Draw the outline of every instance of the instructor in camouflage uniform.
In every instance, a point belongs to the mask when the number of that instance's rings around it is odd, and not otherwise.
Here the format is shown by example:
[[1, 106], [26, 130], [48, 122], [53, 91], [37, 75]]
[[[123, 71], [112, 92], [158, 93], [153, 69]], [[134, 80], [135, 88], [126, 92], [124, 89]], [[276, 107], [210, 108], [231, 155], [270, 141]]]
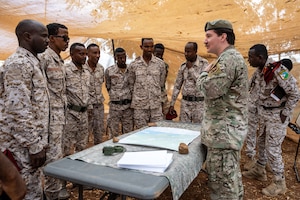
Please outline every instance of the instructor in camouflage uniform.
[[108, 126], [112, 137], [115, 136], [116, 138], [119, 134], [119, 127], [121, 124], [122, 130], [122, 134], [127, 133], [133, 130], [133, 110], [130, 106], [132, 99], [132, 92], [130, 89], [128, 77], [129, 77], [129, 73], [127, 68], [126, 59], [126, 51], [122, 48], [118, 48], [114, 50], [115, 61], [116, 59], [116, 64], [107, 68], [105, 72], [105, 81], [106, 87], [110, 97], [109, 108]]
[[183, 122], [201, 123], [203, 118], [204, 106], [204, 98], [200, 91], [196, 87], [196, 83], [198, 78], [200, 74], [208, 64], [207, 60], [197, 55], [198, 46], [196, 42], [188, 42], [185, 47], [185, 55], [186, 61], [180, 66], [174, 86], [172, 97], [170, 105], [169, 112], [173, 112], [175, 102], [180, 92], [182, 87], [182, 98], [181, 103], [179, 120]]
[[94, 146], [102, 142], [102, 137], [105, 129], [104, 118], [104, 98], [102, 92], [102, 85], [104, 82], [104, 67], [98, 63], [100, 56], [100, 47], [96, 44], [93, 43], [87, 46], [88, 59], [84, 67], [90, 72], [90, 82], [89, 91], [90, 97], [88, 109], [88, 113], [89, 133], [93, 133], [94, 142]]
[[234, 47], [235, 37], [231, 23], [226, 20], [214, 20], [206, 23], [205, 28], [206, 34], [206, 38], [204, 42], [208, 53], [216, 54], [218, 57], [216, 61], [206, 67], [198, 79], [197, 86], [204, 96], [204, 104], [205, 108], [204, 117], [201, 130], [201, 140], [207, 147], [208, 153], [207, 155], [206, 166], [208, 174], [209, 187], [211, 190], [211, 199], [215, 200], [220, 199], [242, 199], [244, 194], [241, 174], [240, 169], [240, 155], [242, 146], [247, 133], [247, 126], [248, 80], [247, 67], [243, 57]]
[[[284, 172], [284, 162], [283, 162], [281, 145], [286, 135], [286, 129], [292, 115], [294, 109], [300, 98], [300, 93], [298, 88], [296, 79], [289, 72], [288, 68], [280, 62], [271, 63], [264, 67], [260, 76], [260, 87], [258, 105], [259, 103], [259, 123], [261, 131], [258, 137], [258, 160], [255, 165], [251, 170], [243, 172], [243, 176], [248, 178], [255, 179], [266, 182], [267, 178], [265, 167], [268, 161], [273, 173], [273, 180], [271, 184], [265, 188], [261, 189], [263, 194], [269, 196], [276, 196], [279, 194], [284, 194], [287, 190]], [[292, 67], [292, 61], [286, 66]]]
[[134, 121], [136, 129], [147, 126], [149, 122], [155, 122], [159, 121], [163, 119], [162, 114], [161, 98], [165, 83], [166, 71], [164, 62], [160, 59], [153, 55], [154, 42], [152, 38], [142, 38], [140, 47], [143, 51], [143, 55], [138, 57], [130, 64], [128, 68], [130, 76], [130, 82], [132, 93], [132, 101], [131, 106], [134, 110]]
[[24, 200], [40, 200], [43, 193], [41, 183], [41, 167], [44, 163], [46, 159], [46, 151], [48, 143], [49, 107], [49, 97], [46, 80], [40, 68], [39, 60], [36, 54], [44, 52], [47, 47], [49, 41], [47, 28], [39, 22], [32, 20], [22, 20], [17, 26], [15, 30], [18, 39], [19, 45], [15, 53], [8, 58], [0, 69], [0, 104], [1, 108], [0, 123], [1, 132], [0, 133], [0, 145], [1, 151], [7, 150], [12, 153], [16, 162], [20, 169], [20, 173], [25, 181], [27, 189], [27, 193]]
[[[46, 164], [54, 161], [59, 159], [63, 157], [62, 141], [63, 139], [66, 120], [65, 118], [67, 101], [66, 96], [66, 90], [65, 75], [64, 62], [60, 55], [61, 51], [65, 51], [67, 49], [69, 41], [68, 30], [66, 26], [61, 24], [56, 23], [52, 23], [47, 25], [48, 32], [49, 36], [49, 46], [44, 53], [39, 55], [40, 60], [42, 69], [46, 75], [47, 83], [48, 88], [50, 97], [50, 114], [49, 137], [49, 147], [46, 152]], [[47, 176], [45, 176], [44, 189], [45, 194], [47, 200], [58, 199], [66, 199], [70, 196], [67, 192], [65, 187], [62, 190], [62, 185], [60, 180]]]

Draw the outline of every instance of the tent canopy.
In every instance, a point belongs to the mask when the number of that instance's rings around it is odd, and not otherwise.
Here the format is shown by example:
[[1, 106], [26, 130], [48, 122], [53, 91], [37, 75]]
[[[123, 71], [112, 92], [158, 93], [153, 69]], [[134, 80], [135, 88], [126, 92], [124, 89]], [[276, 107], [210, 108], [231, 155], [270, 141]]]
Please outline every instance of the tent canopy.
[[17, 41], [14, 31], [16, 26], [21, 19], [34, 19], [46, 24], [54, 22], [62, 23], [68, 27], [71, 39], [70, 43], [77, 41], [85, 41], [89, 38], [97, 38], [114, 39], [117, 45], [124, 45], [132, 51], [139, 50], [140, 40], [143, 37], [153, 37], [155, 42], [160, 42], [164, 44], [166, 48], [175, 52], [183, 52], [185, 44], [189, 41], [196, 41], [199, 45], [198, 53], [205, 57], [211, 57], [207, 53], [203, 45], [204, 37], [204, 26], [207, 21], [218, 19], [226, 19], [232, 22], [236, 36], [236, 47], [246, 58], [248, 50], [253, 44], [262, 43], [267, 46], [270, 54], [278, 54], [284, 52], [289, 52], [298, 51], [300, 46], [300, 38], [299, 34], [300, 26], [300, 4], [299, 0], [224, 0], [220, 1], [212, 0], [201, 1], [197, 0], [116, 0], [30, 0], [23, 1], [17, 0], [10, 0], [8, 1], [0, 0], [0, 37], [1, 41], [0, 54], [0, 59], [5, 59], [17, 48]]
[[[185, 44], [190, 41], [199, 43], [198, 54], [210, 60], [215, 56], [206, 53], [203, 43], [205, 37], [204, 28], [205, 22], [217, 19], [226, 19], [232, 22], [236, 38], [236, 48], [247, 58], [248, 51], [251, 46], [258, 43], [262, 43], [266, 45], [270, 54], [276, 54], [299, 55], [300, 41], [300, 0], [172, 0], [21, 0], [0, 0], [0, 60], [4, 60], [13, 53], [18, 45], [14, 31], [18, 22], [24, 19], [34, 19], [46, 24], [55, 22], [64, 24], [69, 28], [70, 43], [77, 42], [88, 43], [93, 42], [101, 44], [101, 59], [105, 56], [104, 52], [112, 50], [110, 45], [114, 41], [115, 47], [123, 47], [131, 58], [141, 54], [140, 41], [142, 37], [152, 37], [155, 43], [162, 42], [166, 48], [164, 59], [170, 66], [167, 82], [168, 97], [171, 96], [174, 82], [178, 68], [185, 59], [183, 54]], [[300, 71], [295, 65], [292, 72], [298, 80], [300, 76]], [[106, 96], [105, 105], [108, 110], [108, 96], [106, 90], [102, 90]], [[62, 54], [62, 58], [68, 57], [68, 50]], [[295, 115], [299, 113], [300, 105], [295, 110]], [[250, 75], [254, 68], [249, 67]], [[179, 111], [179, 107], [175, 108]]]

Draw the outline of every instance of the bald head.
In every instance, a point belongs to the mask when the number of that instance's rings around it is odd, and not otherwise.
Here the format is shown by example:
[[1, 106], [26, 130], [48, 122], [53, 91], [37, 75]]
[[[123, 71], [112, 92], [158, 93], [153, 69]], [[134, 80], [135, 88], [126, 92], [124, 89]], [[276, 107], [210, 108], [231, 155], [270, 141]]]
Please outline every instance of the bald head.
[[40, 30], [40, 29], [46, 27], [43, 24], [37, 21], [28, 19], [27, 19], [20, 21], [15, 30], [15, 32], [18, 38], [21, 38], [22, 36], [25, 32], [32, 33], [37, 31]]
[[28, 50], [34, 54], [35, 55], [38, 53], [42, 53], [47, 47], [49, 41], [48, 38], [48, 32], [46, 27], [41, 23], [37, 21], [29, 19], [25, 19], [25, 20], [20, 21], [15, 30], [15, 32], [19, 42], [19, 46], [24, 48]]

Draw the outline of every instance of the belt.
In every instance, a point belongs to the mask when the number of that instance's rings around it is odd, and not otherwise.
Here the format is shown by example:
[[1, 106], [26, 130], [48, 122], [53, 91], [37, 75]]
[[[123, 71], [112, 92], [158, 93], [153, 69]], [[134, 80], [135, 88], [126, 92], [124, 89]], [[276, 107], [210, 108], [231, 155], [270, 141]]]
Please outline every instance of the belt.
[[286, 102], [282, 102], [280, 106], [272, 107], [261, 106], [266, 110], [270, 110], [278, 108], [281, 108], [285, 106]]
[[187, 95], [188, 96], [183, 96], [183, 99], [187, 101], [203, 101], [204, 99], [204, 97], [199, 97]]
[[69, 105], [67, 107], [72, 110], [79, 112], [85, 112], [87, 110], [87, 106], [79, 106], [71, 104], [67, 104]]
[[115, 101], [110, 101], [111, 103], [119, 105], [126, 105], [131, 103], [131, 100], [129, 99], [123, 99], [125, 100]]

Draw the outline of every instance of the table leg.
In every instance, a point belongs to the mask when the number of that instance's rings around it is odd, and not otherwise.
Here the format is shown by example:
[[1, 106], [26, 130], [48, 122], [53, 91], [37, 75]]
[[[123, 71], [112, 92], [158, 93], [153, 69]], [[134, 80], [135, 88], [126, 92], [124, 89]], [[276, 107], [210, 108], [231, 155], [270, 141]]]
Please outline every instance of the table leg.
[[78, 185], [78, 200], [83, 200], [83, 185]]
[[127, 196], [123, 195], [121, 195], [121, 200], [126, 200]]

